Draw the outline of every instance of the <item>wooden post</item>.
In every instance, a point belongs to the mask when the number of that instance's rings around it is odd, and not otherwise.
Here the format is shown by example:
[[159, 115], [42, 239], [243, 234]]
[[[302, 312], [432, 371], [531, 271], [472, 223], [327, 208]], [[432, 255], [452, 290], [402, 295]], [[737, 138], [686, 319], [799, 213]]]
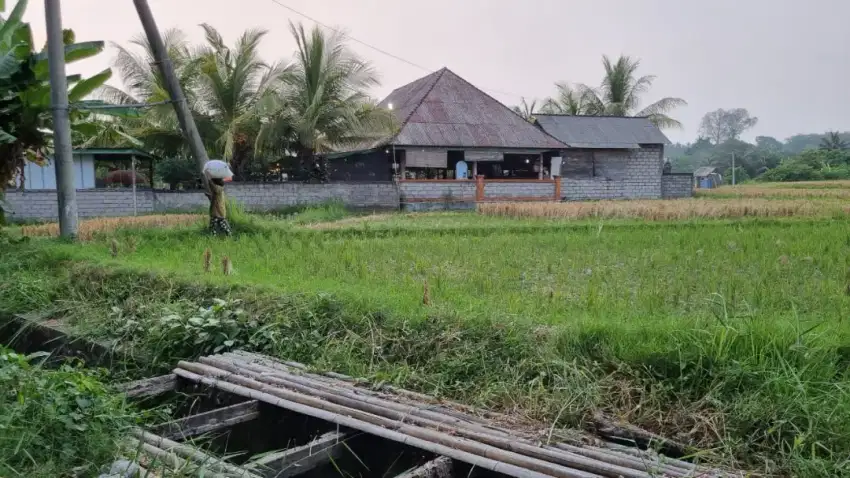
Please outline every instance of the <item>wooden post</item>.
[[475, 175], [476, 187], [476, 202], [481, 202], [484, 198], [484, 187], [485, 185], [483, 176], [479, 176]]
[[538, 161], [538, 180], [542, 180], [544, 178], [543, 171], [543, 157], [542, 152], [539, 156]]
[[554, 201], [560, 201], [561, 195], [562, 182], [560, 177], [556, 177], [553, 179], [555, 183]]
[[137, 214], [137, 201], [136, 170], [136, 164], [135, 155], [131, 155], [131, 168], [132, 182], [133, 204], [133, 215], [136, 216]]

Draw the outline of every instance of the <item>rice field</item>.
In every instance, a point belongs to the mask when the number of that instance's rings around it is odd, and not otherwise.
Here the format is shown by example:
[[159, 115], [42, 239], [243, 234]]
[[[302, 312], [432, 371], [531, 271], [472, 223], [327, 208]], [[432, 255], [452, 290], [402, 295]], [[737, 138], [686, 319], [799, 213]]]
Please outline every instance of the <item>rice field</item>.
[[797, 198], [822, 199], [850, 198], [850, 185], [843, 186], [837, 183], [833, 186], [814, 187], [804, 183], [790, 183], [786, 186], [776, 186], [772, 184], [768, 186], [754, 184], [750, 185], [724, 186], [713, 189], [701, 189], [697, 191], [697, 197], [714, 198], [770, 198], [793, 199]]
[[[105, 235], [120, 229], [160, 229], [199, 224], [206, 220], [205, 216], [196, 214], [171, 214], [167, 215], [152, 215], [129, 217], [121, 217], [86, 219], [79, 221], [78, 238], [84, 241], [89, 241], [99, 235]], [[59, 223], [45, 223], [47, 224], [29, 225], [20, 226], [22, 235], [29, 237], [59, 237]]]
[[489, 203], [479, 204], [477, 209], [480, 214], [495, 216], [570, 219], [638, 219], [658, 221], [670, 221], [700, 219], [724, 219], [757, 217], [766, 218], [789, 217], [827, 217], [844, 216], [850, 213], [850, 203], [839, 201], [815, 201], [807, 199], [792, 200], [780, 199], [750, 198], [748, 199], [691, 199], [669, 200], [604, 201], [592, 202], [526, 203]]
[[[23, 244], [18, 254], [0, 259], [0, 272], [16, 268], [18, 279], [0, 281], [0, 304], [51, 304], [58, 296], [78, 328], [101, 331], [97, 339], [154, 343], [146, 335], [168, 310], [195, 310], [211, 297], [232, 300], [251, 315], [244, 346], [251, 347], [264, 333], [275, 340], [260, 351], [517, 413], [527, 413], [547, 423], [563, 421], [580, 427], [583, 417], [603, 412], [673, 438], [713, 449], [726, 458], [772, 476], [842, 476], [848, 471], [850, 398], [850, 325], [845, 316], [850, 307], [850, 226], [845, 220], [850, 208], [840, 197], [810, 195], [791, 198], [766, 194], [762, 197], [711, 197], [666, 201], [605, 201], [581, 203], [484, 203], [474, 212], [347, 216], [325, 209], [279, 218], [249, 218], [262, 226], [224, 240], [201, 234], [202, 216], [155, 216], [87, 221], [86, 241], [72, 244], [40, 239]], [[758, 191], [840, 191], [847, 183], [758, 185]], [[66, 277], [46, 268], [70, 263], [68, 282], [48, 287], [46, 277]], [[29, 236], [54, 236], [56, 225], [23, 227]]]

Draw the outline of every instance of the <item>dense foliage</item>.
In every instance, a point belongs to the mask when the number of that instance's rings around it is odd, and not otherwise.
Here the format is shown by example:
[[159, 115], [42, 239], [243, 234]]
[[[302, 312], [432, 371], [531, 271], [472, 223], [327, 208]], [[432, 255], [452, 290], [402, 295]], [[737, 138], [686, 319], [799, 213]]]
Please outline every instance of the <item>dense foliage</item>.
[[[52, 148], [52, 120], [48, 62], [46, 48], [36, 51], [30, 25], [21, 21], [27, 6], [27, 0], [20, 0], [0, 26], [0, 185], [4, 186], [21, 173], [25, 161], [45, 162]], [[106, 124], [96, 120], [87, 108], [92, 105], [84, 99], [111, 77], [111, 70], [107, 69], [89, 78], [83, 78], [79, 75], [72, 75], [67, 78], [69, 87], [68, 98], [71, 105], [72, 138], [78, 145], [102, 134]], [[69, 29], [65, 34], [65, 62], [70, 63], [94, 56], [103, 50], [103, 42], [74, 43], [75, 36]]]
[[848, 148], [849, 133], [828, 132], [821, 135], [806, 134], [793, 136], [783, 142], [769, 136], [757, 136], [753, 144], [740, 139], [741, 134], [754, 126], [758, 121], [746, 109], [737, 108], [729, 110], [720, 109], [706, 113], [700, 125], [700, 136], [694, 143], [669, 145], [665, 150], [675, 172], [690, 172], [700, 167], [709, 166], [717, 168], [727, 182], [731, 181], [733, 162], [736, 169], [736, 180], [740, 182], [751, 178], [766, 181], [798, 181], [828, 179], [850, 179], [850, 152]]
[[32, 363], [29, 358], [0, 347], [0, 454], [0, 476], [54, 477], [59, 476], [94, 476], [99, 468], [110, 462], [117, 456], [119, 441], [137, 417], [126, 408], [122, 397], [110, 390], [101, 382], [99, 372], [69, 364], [62, 365], [57, 369], [49, 369]]
[[[378, 83], [374, 69], [349, 49], [344, 36], [339, 34], [328, 35], [317, 27], [307, 32], [302, 25], [291, 25], [291, 31], [298, 47], [291, 64], [267, 63], [259, 57], [258, 49], [266, 32], [262, 30], [246, 30], [233, 45], [228, 45], [216, 29], [203, 24], [205, 43], [199, 46], [190, 45], [181, 31], [169, 30], [163, 37], [209, 154], [229, 161], [237, 179], [258, 176], [258, 169], [292, 156], [298, 157], [298, 167], [293, 173], [305, 175], [309, 172], [326, 168], [311, 168], [318, 153], [330, 152], [391, 135], [395, 120], [389, 111], [377, 108], [366, 92]], [[131, 41], [131, 48], [119, 47], [114, 64], [125, 84], [123, 89], [108, 87], [102, 89], [102, 99], [119, 104], [160, 103], [169, 99], [161, 75], [155, 66], [149, 44], [142, 36]], [[168, 103], [150, 108], [142, 118], [125, 121], [124, 126], [152, 152], [164, 157], [182, 157], [187, 153], [176, 118]]]

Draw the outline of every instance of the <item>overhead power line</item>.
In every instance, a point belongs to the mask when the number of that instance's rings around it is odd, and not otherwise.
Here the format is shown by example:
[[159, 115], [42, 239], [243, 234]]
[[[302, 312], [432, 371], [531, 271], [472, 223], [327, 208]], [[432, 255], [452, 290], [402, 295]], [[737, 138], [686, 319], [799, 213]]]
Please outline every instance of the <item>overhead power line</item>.
[[[357, 43], [384, 55], [429, 73], [436, 70], [428, 68], [389, 52], [383, 49], [358, 39], [343, 31], [302, 12], [283, 3], [278, 0], [270, 0], [270, 1], [287, 10], [309, 20], [322, 27], [337, 33], [344, 35], [349, 39]], [[481, 88], [483, 90], [504, 95], [513, 96], [519, 98], [526, 98], [526, 96], [490, 88]]]

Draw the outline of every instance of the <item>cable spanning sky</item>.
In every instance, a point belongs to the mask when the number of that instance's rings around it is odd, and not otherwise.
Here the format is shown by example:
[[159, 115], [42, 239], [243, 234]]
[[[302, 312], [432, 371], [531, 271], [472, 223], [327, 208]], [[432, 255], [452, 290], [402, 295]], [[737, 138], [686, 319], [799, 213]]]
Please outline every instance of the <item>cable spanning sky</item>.
[[[508, 105], [519, 103], [521, 94], [531, 100], [553, 94], [555, 80], [598, 84], [602, 76], [601, 55], [629, 54], [642, 60], [639, 73], [657, 75], [653, 89], [645, 96], [646, 103], [667, 95], [684, 98], [690, 104], [672, 113], [686, 128], [664, 131], [674, 141], [693, 141], [703, 113], [719, 108], [746, 108], [761, 121], [744, 139], [766, 134], [781, 139], [796, 133], [819, 133], [829, 130], [850, 130], [850, 89], [845, 84], [850, 74], [850, 31], [845, 24], [850, 15], [850, 2], [843, 0], [441, 0], [149, 0], [160, 28], [179, 27], [194, 41], [202, 42], [201, 23], [211, 23], [231, 42], [246, 28], [258, 27], [270, 30], [260, 50], [266, 60], [289, 60], [295, 47], [287, 21], [314, 23], [296, 11], [331, 27], [343, 29], [356, 39], [350, 46], [372, 62], [381, 75], [382, 85], [372, 93], [377, 97], [445, 65]], [[64, 26], [76, 30], [78, 40], [125, 42], [142, 31], [131, 0], [63, 0]], [[43, 2], [31, 2], [26, 19], [32, 23], [37, 42], [44, 42]], [[73, 71], [92, 74], [108, 66], [113, 53], [109, 52], [71, 67]]]

